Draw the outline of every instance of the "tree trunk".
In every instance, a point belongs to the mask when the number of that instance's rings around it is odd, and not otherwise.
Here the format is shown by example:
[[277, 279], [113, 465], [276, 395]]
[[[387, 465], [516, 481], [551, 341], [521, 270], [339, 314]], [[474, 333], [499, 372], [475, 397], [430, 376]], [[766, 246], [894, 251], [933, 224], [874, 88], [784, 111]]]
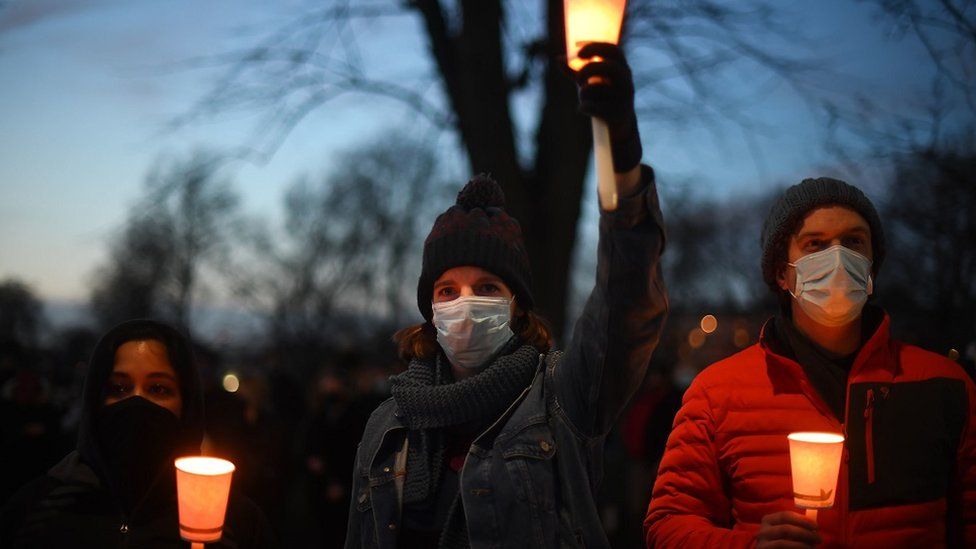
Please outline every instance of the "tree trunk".
[[558, 337], [566, 326], [566, 311], [572, 271], [572, 258], [577, 236], [577, 225], [586, 172], [591, 157], [592, 137], [590, 119], [578, 112], [578, 94], [576, 85], [565, 73], [561, 65], [565, 54], [562, 0], [547, 0], [548, 40], [542, 111], [536, 137], [536, 152], [534, 172], [528, 183], [531, 215], [526, 218], [526, 242], [533, 266], [535, 295], [540, 309], [551, 321]]
[[456, 125], [467, 152], [472, 173], [488, 172], [500, 183], [506, 194], [507, 210], [521, 222], [533, 272], [533, 291], [537, 310], [551, 321], [558, 340], [564, 326], [572, 256], [585, 172], [590, 156], [590, 124], [586, 117], [578, 114], [576, 85], [559, 68], [564, 51], [562, 0], [548, 0], [548, 52], [541, 112], [536, 138], [536, 154], [530, 170], [520, 165], [509, 101], [510, 81], [506, 72], [501, 32], [504, 20], [501, 1], [462, 0], [463, 21], [459, 33], [452, 36], [440, 3], [435, 0], [418, 0], [415, 5], [424, 18], [432, 55], [445, 84], [447, 94], [456, 117]]

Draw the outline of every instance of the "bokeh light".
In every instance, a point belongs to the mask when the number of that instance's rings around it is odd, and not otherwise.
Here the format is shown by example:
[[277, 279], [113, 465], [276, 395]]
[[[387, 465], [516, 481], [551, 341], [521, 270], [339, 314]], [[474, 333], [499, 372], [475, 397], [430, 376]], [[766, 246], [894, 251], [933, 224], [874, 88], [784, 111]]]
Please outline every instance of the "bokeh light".
[[233, 393], [237, 392], [240, 386], [240, 382], [238, 377], [232, 373], [228, 373], [223, 377], [222, 381], [222, 385], [224, 389], [228, 392]]
[[750, 341], [750, 337], [748, 331], [744, 328], [736, 328], [734, 332], [733, 341], [736, 347], [741, 349], [749, 345]]
[[710, 314], [703, 316], [700, 322], [700, 327], [702, 331], [706, 334], [710, 334], [714, 332], [717, 328], [717, 318], [713, 315]]

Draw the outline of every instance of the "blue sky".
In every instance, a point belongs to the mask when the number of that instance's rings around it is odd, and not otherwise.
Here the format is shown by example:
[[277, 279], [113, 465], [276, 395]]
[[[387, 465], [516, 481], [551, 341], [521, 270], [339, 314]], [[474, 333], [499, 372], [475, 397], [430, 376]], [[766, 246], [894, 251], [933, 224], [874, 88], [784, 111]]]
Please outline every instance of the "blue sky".
[[[253, 130], [256, 118], [238, 114], [167, 133], [160, 131], [166, 122], [186, 109], [208, 89], [217, 73], [179, 68], [186, 59], [226, 51], [277, 25], [290, 14], [314, 3], [291, 1], [269, 3], [250, 0], [166, 1], [68, 1], [36, 0], [0, 4], [0, 280], [13, 276], [27, 282], [45, 299], [85, 299], [94, 270], [106, 257], [108, 240], [121, 225], [129, 207], [139, 195], [145, 175], [159, 155], [183, 155], [197, 146], [239, 145]], [[815, 116], [786, 89], [776, 89], [754, 107], [772, 132], [759, 138], [764, 169], [758, 169], [739, 134], [729, 128], [724, 141], [716, 144], [697, 128], [667, 128], [642, 119], [646, 156], [668, 180], [693, 181], [719, 196], [753, 191], [836, 170], [820, 147], [821, 129]], [[820, 2], [775, 2], [787, 8], [793, 20], [850, 79], [832, 83], [837, 90], [858, 90], [907, 108], [923, 98], [906, 83], [922, 80], [912, 74], [925, 58], [915, 43], [888, 40], [867, 6], [853, 1], [827, 0]], [[267, 164], [241, 166], [231, 175], [249, 213], [276, 216], [282, 190], [298, 175], [326, 171], [332, 154], [393, 125], [408, 125], [413, 117], [399, 105], [373, 98], [343, 96], [304, 120]], [[417, 21], [410, 16], [373, 22], [359, 46], [366, 65], [382, 73], [415, 71], [426, 66]], [[523, 113], [532, 106], [526, 99], [515, 107]], [[592, 211], [582, 223], [592, 223]]]

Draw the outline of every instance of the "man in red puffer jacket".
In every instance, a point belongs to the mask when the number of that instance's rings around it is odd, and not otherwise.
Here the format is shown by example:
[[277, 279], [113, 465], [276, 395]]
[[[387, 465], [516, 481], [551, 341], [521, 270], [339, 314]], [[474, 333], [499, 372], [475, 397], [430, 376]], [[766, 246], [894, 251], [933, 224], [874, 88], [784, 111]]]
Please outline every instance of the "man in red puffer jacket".
[[[662, 459], [644, 524], [647, 547], [942, 547], [976, 547], [976, 387], [959, 365], [949, 359], [889, 338], [889, 318], [882, 309], [866, 303], [884, 257], [885, 239], [875, 207], [860, 190], [837, 179], [808, 179], [786, 190], [771, 210], [762, 233], [764, 279], [782, 298], [782, 313], [764, 324], [759, 343], [704, 370], [687, 390]], [[806, 518], [794, 504], [787, 434], [796, 431], [834, 431], [846, 435], [834, 507], [820, 511], [817, 522]]]

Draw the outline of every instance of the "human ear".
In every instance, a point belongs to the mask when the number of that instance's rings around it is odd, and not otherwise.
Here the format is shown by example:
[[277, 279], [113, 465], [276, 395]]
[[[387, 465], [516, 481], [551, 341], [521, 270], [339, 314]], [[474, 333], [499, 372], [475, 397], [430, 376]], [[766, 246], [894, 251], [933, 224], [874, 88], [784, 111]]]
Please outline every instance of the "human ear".
[[776, 281], [778, 286], [783, 290], [792, 293], [792, 290], [795, 285], [795, 269], [793, 269], [789, 266], [784, 264], [777, 271]]

